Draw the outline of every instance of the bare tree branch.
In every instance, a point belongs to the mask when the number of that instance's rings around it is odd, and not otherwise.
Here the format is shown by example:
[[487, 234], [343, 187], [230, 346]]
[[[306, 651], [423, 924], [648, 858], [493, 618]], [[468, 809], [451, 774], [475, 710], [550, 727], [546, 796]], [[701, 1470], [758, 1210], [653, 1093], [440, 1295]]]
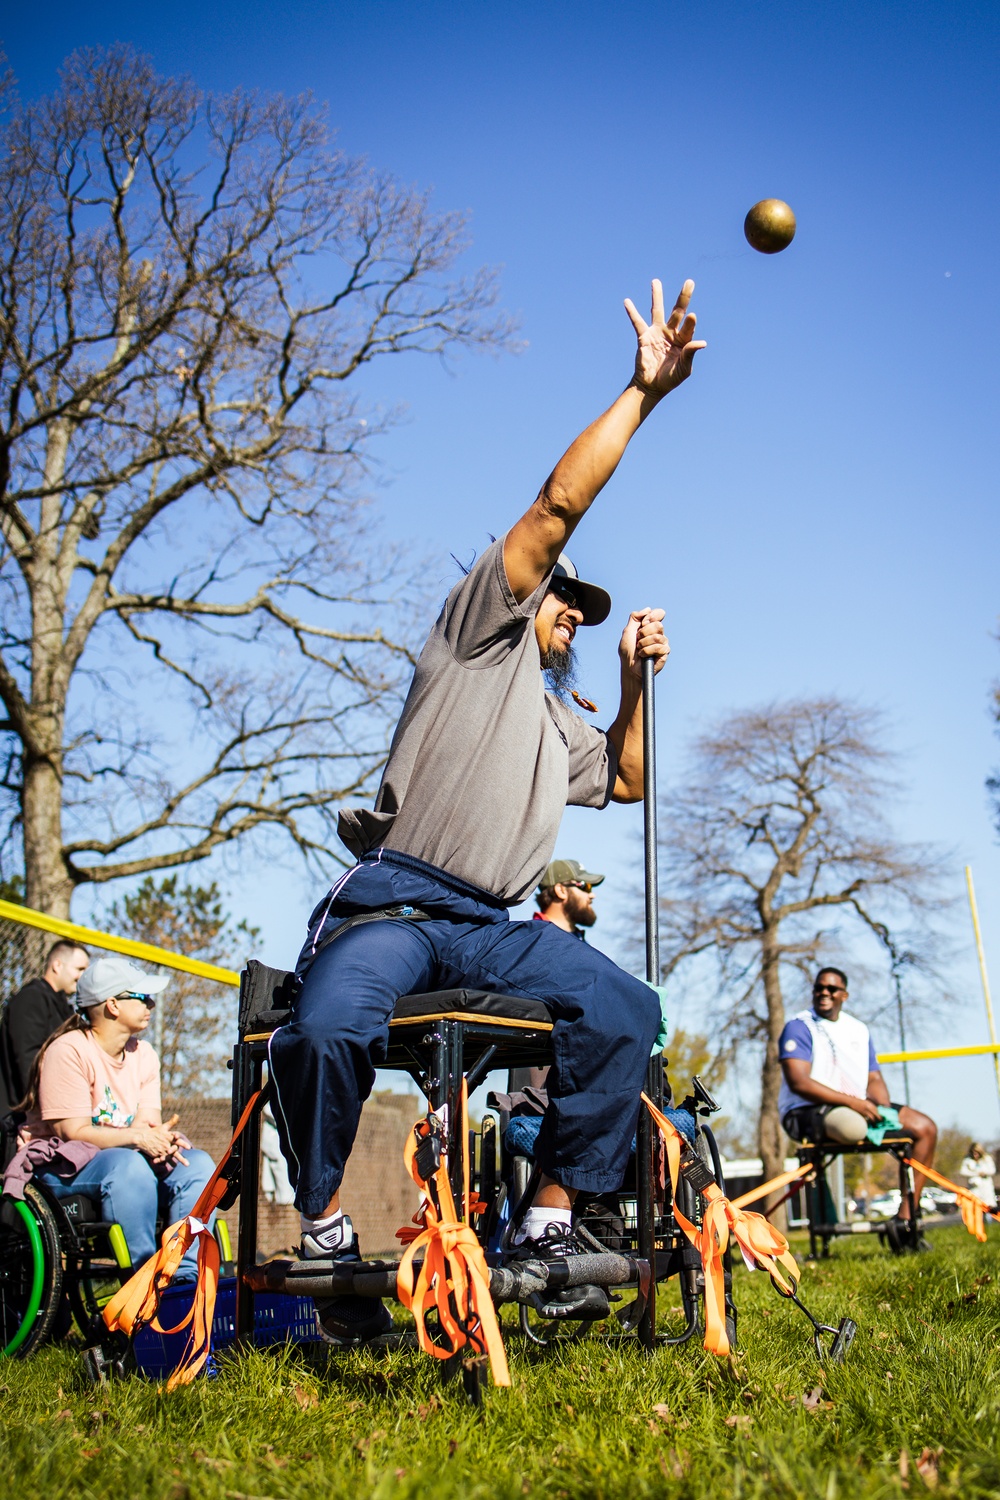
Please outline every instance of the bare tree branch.
[[20, 829], [28, 904], [65, 917], [75, 887], [191, 862], [263, 828], [281, 829], [308, 858], [328, 858], [336, 803], [368, 787], [379, 770], [414, 653], [408, 633], [421, 604], [402, 559], [375, 543], [361, 490], [374, 440], [390, 419], [365, 415], [346, 384], [382, 355], [512, 347], [512, 324], [496, 311], [493, 273], [455, 274], [468, 240], [461, 215], [434, 213], [428, 199], [330, 148], [323, 117], [308, 98], [203, 95], [188, 81], [161, 77], [128, 47], [74, 54], [53, 97], [9, 111], [0, 160], [0, 693], [5, 711], [5, 838]]
[[931, 849], [897, 843], [885, 814], [895, 789], [886, 774], [890, 759], [879, 743], [881, 728], [877, 714], [833, 698], [779, 704], [731, 715], [696, 741], [690, 778], [663, 802], [660, 855], [662, 888], [661, 941], [664, 979], [676, 983], [697, 959], [714, 963], [718, 1015], [725, 1035], [764, 1045], [759, 1139], [766, 1177], [779, 1173], [785, 1149], [777, 1110], [780, 1079], [778, 1040], [785, 1021], [785, 980], [808, 971], [828, 952], [842, 962], [840, 930], [830, 924], [837, 913], [847, 914], [891, 956], [907, 951], [910, 973], [936, 977], [934, 917], [946, 906], [939, 891], [942, 857]]

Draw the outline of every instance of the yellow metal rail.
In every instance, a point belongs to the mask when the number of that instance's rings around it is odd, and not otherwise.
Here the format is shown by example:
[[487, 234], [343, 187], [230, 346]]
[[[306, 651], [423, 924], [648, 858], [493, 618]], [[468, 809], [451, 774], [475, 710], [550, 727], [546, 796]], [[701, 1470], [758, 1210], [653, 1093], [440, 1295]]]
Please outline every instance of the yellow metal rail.
[[1000, 1044], [992, 1044], [940, 1049], [922, 1050], [879, 1054], [877, 1058], [879, 1063], [894, 1063], [908, 1061], [914, 1061], [996, 1054], [1000, 1051]]
[[157, 946], [121, 937], [50, 917], [35, 910], [0, 899], [0, 917], [58, 936], [112, 951], [232, 986], [239, 986], [239, 975], [234, 971], [169, 951]]

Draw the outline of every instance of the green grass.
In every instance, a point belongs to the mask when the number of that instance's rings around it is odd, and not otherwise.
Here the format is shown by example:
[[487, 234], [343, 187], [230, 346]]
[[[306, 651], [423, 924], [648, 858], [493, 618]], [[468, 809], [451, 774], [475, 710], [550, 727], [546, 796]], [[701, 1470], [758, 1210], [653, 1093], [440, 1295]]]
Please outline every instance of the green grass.
[[[551, 1350], [525, 1352], [517, 1333], [508, 1332], [513, 1387], [489, 1391], [481, 1411], [468, 1407], [457, 1385], [442, 1387], [434, 1363], [414, 1350], [313, 1355], [299, 1348], [226, 1360], [219, 1376], [167, 1396], [139, 1377], [98, 1389], [84, 1383], [75, 1351], [65, 1346], [0, 1366], [4, 1420], [0, 1451], [11, 1497], [167, 1497], [171, 1500], [237, 1500], [241, 1497], [367, 1497], [402, 1500], [406, 1497], [648, 1497], [818, 1497], [917, 1496], [928, 1488], [916, 1465], [924, 1449], [941, 1450], [935, 1494], [961, 1497], [1000, 1496], [1000, 1298], [996, 1239], [982, 1247], [960, 1230], [939, 1230], [931, 1254], [893, 1260], [870, 1240], [841, 1243], [828, 1263], [804, 1273], [803, 1297], [826, 1322], [853, 1315], [861, 1329], [844, 1367], [817, 1366], [802, 1316], [775, 1295], [764, 1275], [736, 1273], [742, 1354], [730, 1364], [705, 1355], [697, 1344], [645, 1356], [634, 1342], [611, 1344], [599, 1335]], [[909, 1477], [901, 1474], [901, 1450], [909, 1457]]]

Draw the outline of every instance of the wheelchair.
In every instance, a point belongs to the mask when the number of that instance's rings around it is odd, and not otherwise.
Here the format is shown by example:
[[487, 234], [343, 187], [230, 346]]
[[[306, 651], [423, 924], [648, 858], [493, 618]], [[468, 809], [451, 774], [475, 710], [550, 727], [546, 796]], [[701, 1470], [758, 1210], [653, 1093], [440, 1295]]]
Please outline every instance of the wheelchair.
[[[463, 1141], [463, 1101], [493, 1070], [535, 1068], [551, 1063], [552, 1015], [541, 1001], [470, 989], [458, 989], [401, 997], [390, 1020], [388, 1052], [382, 1067], [407, 1073], [427, 1100], [441, 1131], [455, 1202], [462, 1201], [467, 1171], [475, 1232], [491, 1271], [490, 1292], [495, 1304], [516, 1303], [521, 1330], [534, 1345], [587, 1332], [590, 1324], [563, 1326], [544, 1316], [545, 1300], [537, 1263], [527, 1275], [503, 1259], [503, 1250], [533, 1198], [540, 1171], [528, 1155], [507, 1144], [516, 1109], [506, 1096], [492, 1094], [480, 1125]], [[575, 1218], [577, 1234], [592, 1253], [573, 1258], [574, 1281], [605, 1287], [615, 1301], [631, 1291], [632, 1301], [615, 1309], [615, 1334], [637, 1337], [645, 1348], [686, 1343], [702, 1329], [705, 1287], [702, 1260], [676, 1220], [658, 1133], [644, 1108], [637, 1125], [636, 1148], [620, 1193], [578, 1200]], [[252, 1343], [255, 1295], [270, 1291], [322, 1299], [344, 1294], [395, 1297], [397, 1263], [385, 1260], [356, 1263], [278, 1259], [258, 1264], [257, 1227], [261, 1110], [266, 1099], [265, 1069], [269, 1037], [291, 1015], [293, 976], [251, 961], [241, 977], [238, 1037], [233, 1058], [233, 1127], [258, 1096], [225, 1170], [229, 1185], [221, 1207], [240, 1201], [236, 1259], [236, 1341]], [[696, 1228], [702, 1223], [702, 1202], [696, 1183], [714, 1182], [725, 1191], [719, 1153], [707, 1119], [718, 1107], [699, 1082], [674, 1116], [682, 1122], [696, 1170], [679, 1178], [677, 1207]], [[656, 1286], [675, 1278], [679, 1281], [682, 1327], [657, 1332]], [[650, 1065], [646, 1091], [658, 1106], [670, 1110], [670, 1093], [659, 1058]], [[727, 1335], [735, 1347], [737, 1320], [728, 1248], [724, 1268]]]
[[[98, 1204], [84, 1193], [58, 1197], [42, 1182], [28, 1182], [22, 1201], [5, 1194], [0, 1199], [0, 1357], [25, 1358], [48, 1341], [67, 1335], [74, 1323], [87, 1344], [97, 1343], [103, 1334], [102, 1309], [134, 1271], [125, 1236], [119, 1223], [102, 1221]], [[1, 1122], [4, 1167], [15, 1154], [16, 1123], [9, 1116]], [[227, 1228], [222, 1219], [217, 1221], [216, 1234], [224, 1262], [233, 1260]]]

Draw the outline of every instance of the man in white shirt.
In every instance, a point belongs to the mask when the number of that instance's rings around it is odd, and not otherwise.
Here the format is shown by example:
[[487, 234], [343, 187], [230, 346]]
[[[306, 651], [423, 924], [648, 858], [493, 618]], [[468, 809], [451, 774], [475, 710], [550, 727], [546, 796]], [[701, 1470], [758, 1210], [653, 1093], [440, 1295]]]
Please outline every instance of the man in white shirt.
[[[937, 1126], [931, 1118], [905, 1105], [891, 1104], [867, 1025], [843, 1011], [848, 995], [846, 974], [841, 969], [826, 967], [817, 974], [813, 988], [813, 1005], [787, 1022], [779, 1040], [779, 1054], [784, 1077], [778, 1104], [784, 1130], [795, 1140], [825, 1138], [843, 1144], [861, 1144], [870, 1126], [881, 1123], [880, 1106], [890, 1106], [898, 1111], [901, 1128], [913, 1139], [913, 1160], [932, 1166], [937, 1139]], [[914, 1172], [914, 1195], [918, 1204], [926, 1177]], [[903, 1199], [897, 1218], [909, 1220], [909, 1204]]]

